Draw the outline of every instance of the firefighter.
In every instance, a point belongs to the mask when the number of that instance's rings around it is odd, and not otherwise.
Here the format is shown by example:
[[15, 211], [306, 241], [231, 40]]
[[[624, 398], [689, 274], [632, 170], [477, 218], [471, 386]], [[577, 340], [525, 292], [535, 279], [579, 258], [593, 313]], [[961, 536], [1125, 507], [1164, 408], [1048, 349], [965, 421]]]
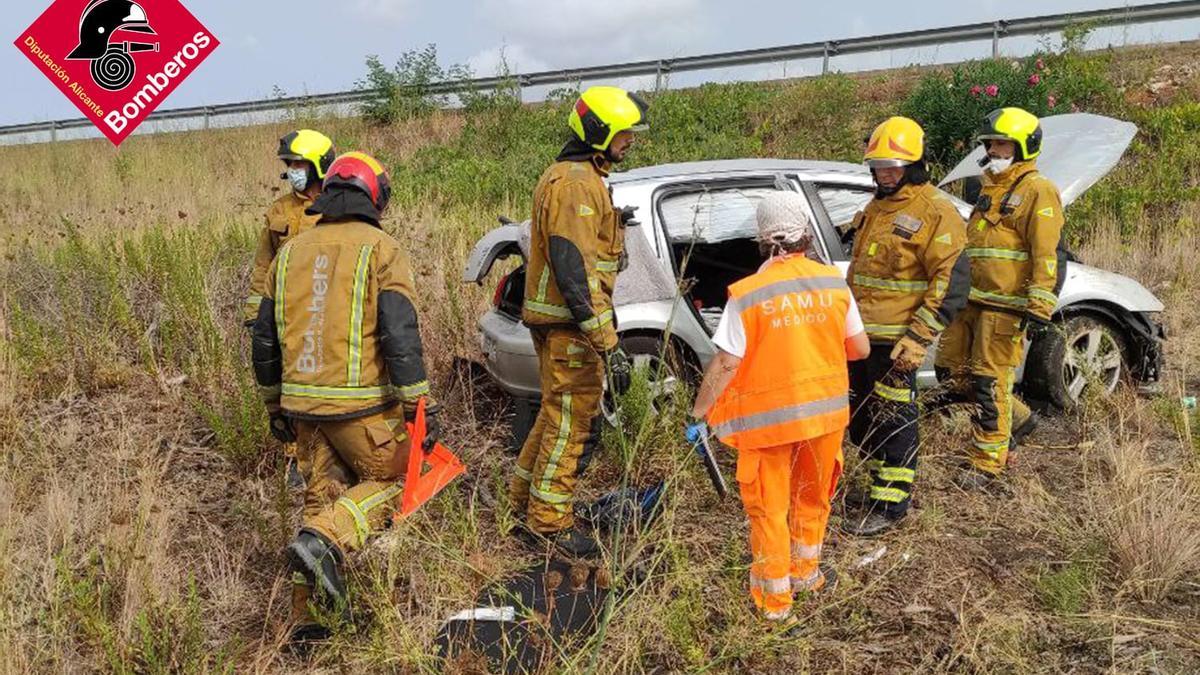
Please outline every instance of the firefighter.
[[[302, 129], [288, 134], [280, 139], [277, 155], [286, 167], [280, 178], [288, 181], [290, 189], [273, 203], [267, 212], [264, 226], [260, 232], [251, 274], [250, 289], [243, 306], [243, 322], [249, 329], [253, 327], [263, 295], [268, 271], [280, 247], [289, 239], [313, 227], [319, 217], [304, 213], [321, 190], [321, 184], [335, 156], [333, 144], [329, 138], [314, 130]], [[290, 486], [301, 488], [303, 481], [295, 461], [296, 449], [293, 443], [284, 443], [283, 452], [288, 463], [287, 479]]]
[[[338, 157], [329, 167], [322, 192], [305, 212], [319, 218], [316, 227], [287, 241], [268, 272], [253, 336], [253, 368], [268, 410], [271, 432], [282, 442], [295, 442], [306, 485], [302, 526], [285, 553], [295, 573], [296, 640], [322, 634], [307, 611], [310, 592], [330, 609], [346, 611], [346, 589], [341, 568], [347, 553], [363, 546], [368, 536], [390, 520], [410, 448], [405, 422], [413, 416], [420, 398], [430, 396], [414, 298], [414, 282], [407, 254], [379, 225], [390, 195], [389, 178], [381, 165], [369, 155], [353, 152]], [[422, 450], [430, 450], [438, 438], [437, 406], [429, 403], [429, 435]]]
[[1030, 433], [1037, 417], [1013, 393], [1014, 373], [1022, 358], [1026, 333], [1048, 328], [1062, 280], [1066, 253], [1059, 248], [1064, 219], [1060, 193], [1052, 182], [1037, 171], [1036, 161], [1041, 149], [1042, 132], [1037, 116], [1018, 108], [1004, 108], [991, 112], [984, 120], [977, 138], [986, 148], [983, 187], [969, 221], [967, 253], [971, 260], [971, 282], [968, 305], [944, 333], [936, 361], [939, 377], [953, 391], [975, 404], [972, 445], [969, 451], [970, 466], [962, 471], [957, 482], [965, 489], [984, 487], [1002, 473], [1014, 443]]
[[950, 199], [929, 182], [924, 146], [924, 131], [914, 120], [894, 116], [876, 127], [869, 140], [864, 158], [876, 182], [875, 196], [851, 223], [856, 232], [847, 280], [859, 306], [871, 344], [870, 357], [850, 365], [852, 419], [849, 428], [851, 441], [865, 452], [871, 477], [870, 491], [860, 497], [862, 511], [845, 520], [842, 527], [850, 534], [872, 536], [890, 529], [908, 513], [917, 464], [918, 412], [916, 401], [916, 371], [926, 358], [926, 351], [965, 304], [970, 280], [969, 260], [963, 253], [966, 237], [964, 222]]
[[707, 369], [691, 413], [686, 438], [695, 444], [708, 434], [705, 414], [717, 437], [738, 451], [736, 474], [750, 526], [750, 593], [757, 608], [767, 620], [784, 621], [790, 616], [794, 592], [820, 590], [833, 581], [832, 570], [821, 569], [819, 562], [832, 496], [841, 471], [843, 434], [849, 417], [847, 360], [865, 358], [871, 349], [860, 316], [844, 279], [835, 267], [813, 261], [804, 256], [815, 236], [802, 195], [782, 191], [765, 197], [757, 207], [758, 242], [766, 261], [757, 273], [729, 287], [729, 299], [713, 339], [719, 350]]
[[319, 216], [304, 213], [321, 191], [321, 185], [335, 156], [334, 144], [327, 136], [313, 130], [303, 129], [288, 134], [280, 139], [277, 155], [286, 167], [280, 178], [288, 181], [290, 189], [270, 206], [266, 214], [264, 226], [259, 235], [250, 282], [250, 289], [243, 307], [243, 321], [248, 327], [252, 327], [258, 315], [258, 307], [264, 294], [264, 286], [268, 270], [281, 246], [289, 239], [313, 227]]
[[613, 165], [622, 161], [634, 142], [635, 132], [645, 129], [647, 105], [638, 96], [614, 87], [596, 86], [583, 91], [570, 113], [568, 123], [572, 136], [535, 188], [522, 321], [530, 328], [539, 363], [542, 399], [539, 413], [519, 456], [509, 490], [513, 508], [527, 513], [525, 531], [537, 541], [548, 540], [569, 556], [588, 557], [598, 553], [598, 544], [590, 533], [575, 527], [572, 505], [577, 480], [588, 464], [599, 443], [602, 418], [599, 414], [607, 371], [610, 389], [620, 394], [628, 385], [631, 370], [628, 358], [618, 348], [612, 296], [617, 274], [624, 263], [624, 228], [633, 221], [631, 209], [615, 209], [605, 180]]

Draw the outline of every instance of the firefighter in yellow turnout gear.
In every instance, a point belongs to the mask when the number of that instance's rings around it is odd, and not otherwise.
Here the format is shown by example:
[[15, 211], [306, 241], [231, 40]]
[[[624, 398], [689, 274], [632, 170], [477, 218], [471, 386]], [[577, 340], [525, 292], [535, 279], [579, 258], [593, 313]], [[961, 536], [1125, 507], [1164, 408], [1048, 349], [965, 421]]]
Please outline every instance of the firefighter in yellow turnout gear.
[[570, 114], [569, 126], [574, 135], [536, 185], [531, 226], [530, 258], [526, 268], [523, 320], [530, 328], [539, 362], [542, 399], [539, 413], [519, 456], [509, 490], [513, 508], [527, 513], [527, 530], [552, 540], [560, 550], [572, 555], [587, 556], [597, 552], [595, 539], [574, 527], [573, 503], [576, 484], [599, 444], [601, 423], [600, 408], [607, 368], [611, 386], [619, 392], [628, 386], [629, 361], [618, 349], [612, 297], [616, 278], [624, 259], [624, 228], [630, 221], [630, 211], [614, 209], [605, 179], [613, 164], [621, 161], [632, 144], [634, 132], [644, 127], [647, 105], [637, 97], [615, 87], [591, 87], [581, 95]]
[[870, 137], [864, 159], [871, 170], [877, 186], [875, 198], [856, 216], [853, 226], [857, 228], [848, 276], [849, 286], [858, 304], [871, 345], [867, 359], [850, 363], [850, 439], [865, 452], [872, 477], [871, 489], [862, 501], [863, 512], [845, 520], [842, 528], [851, 534], [869, 536], [879, 534], [894, 526], [907, 514], [916, 474], [919, 441], [915, 375], [931, 345], [966, 303], [970, 274], [968, 258], [962, 253], [966, 240], [964, 224], [952, 201], [930, 183], [924, 156], [924, 132], [914, 120], [894, 116], [878, 126]]
[[243, 305], [243, 322], [251, 327], [258, 316], [258, 308], [264, 294], [267, 275], [278, 251], [289, 239], [313, 227], [320, 216], [305, 214], [306, 210], [321, 191], [322, 182], [335, 157], [334, 145], [328, 137], [314, 130], [303, 129], [289, 133], [281, 138], [277, 156], [284, 162], [285, 170], [279, 177], [288, 181], [289, 190], [272, 204], [266, 214], [264, 226], [259, 235], [251, 275], [249, 292]]
[[[285, 552], [296, 575], [294, 610], [305, 610], [310, 589], [318, 589], [317, 598], [336, 610], [346, 608], [346, 591], [341, 569], [346, 553], [362, 547], [368, 536], [389, 521], [402, 487], [400, 481], [410, 450], [405, 424], [421, 398], [429, 395], [416, 311], [413, 305], [414, 283], [408, 257], [378, 223], [391, 193], [387, 175], [377, 160], [360, 153], [347, 153], [332, 163], [322, 192], [307, 211], [320, 218], [316, 227], [286, 242], [268, 271], [263, 300], [254, 326], [253, 365], [271, 420], [271, 431], [280, 441], [295, 441], [306, 484], [302, 527]], [[297, 618], [297, 639], [320, 633], [306, 612]], [[439, 434], [435, 408], [424, 450], [431, 449]]]
[[968, 223], [968, 249], [972, 271], [969, 304], [943, 335], [936, 362], [940, 379], [947, 381], [952, 392], [977, 405], [973, 421], [973, 442], [969, 454], [972, 468], [961, 475], [959, 481], [966, 489], [984, 486], [1004, 470], [1012, 440], [1028, 433], [1035, 418], [1027, 406], [1013, 395], [1014, 374], [1022, 356], [1026, 331], [1048, 328], [1057, 300], [1066, 258], [1059, 245], [1064, 219], [1060, 194], [1051, 181], [1037, 171], [1036, 158], [1040, 154], [1042, 133], [1037, 117], [1019, 108], [1002, 108], [987, 115], [978, 137], [987, 149], [982, 192]]

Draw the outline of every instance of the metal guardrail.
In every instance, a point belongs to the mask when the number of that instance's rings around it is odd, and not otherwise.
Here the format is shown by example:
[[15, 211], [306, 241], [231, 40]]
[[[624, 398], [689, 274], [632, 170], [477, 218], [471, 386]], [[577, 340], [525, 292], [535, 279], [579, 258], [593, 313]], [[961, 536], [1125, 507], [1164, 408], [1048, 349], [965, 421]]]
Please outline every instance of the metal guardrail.
[[[906, 32], [676, 58], [632, 62], [610, 65], [566, 69], [437, 83], [428, 89], [432, 94], [450, 94], [474, 90], [489, 90], [514, 82], [519, 88], [548, 85], [566, 85], [592, 80], [654, 75], [656, 90], [663, 87], [663, 78], [673, 73], [753, 65], [821, 57], [823, 74], [829, 71], [830, 59], [836, 56], [944, 44], [991, 40], [993, 58], [999, 56], [999, 41], [1005, 37], [1028, 36], [1060, 31], [1072, 25], [1085, 24], [1098, 27], [1151, 23], [1200, 17], [1200, 0], [1176, 1], [1008, 20], [1001, 20]], [[176, 108], [152, 113], [144, 121], [202, 120], [205, 129], [212, 118], [223, 115], [286, 111], [294, 107], [324, 106], [363, 103], [377, 96], [374, 90], [355, 90], [317, 95], [304, 95], [225, 104]], [[71, 119], [0, 126], [0, 136], [49, 131], [51, 141], [57, 140], [57, 131], [92, 126], [93, 122], [86, 118]]]

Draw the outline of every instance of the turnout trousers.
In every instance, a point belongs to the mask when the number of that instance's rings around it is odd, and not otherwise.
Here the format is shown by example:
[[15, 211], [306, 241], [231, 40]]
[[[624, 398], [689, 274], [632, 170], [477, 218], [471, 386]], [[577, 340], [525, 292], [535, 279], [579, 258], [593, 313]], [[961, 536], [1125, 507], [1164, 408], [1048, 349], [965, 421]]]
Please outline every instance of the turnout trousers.
[[851, 421], [849, 425], [850, 440], [863, 451], [872, 480], [868, 508], [898, 519], [905, 514], [910, 504], [918, 457], [919, 434], [915, 384], [917, 373], [896, 371], [890, 356], [894, 344], [873, 344], [868, 358], [849, 363]]
[[841, 472], [843, 429], [793, 444], [738, 451], [736, 475], [750, 527], [750, 548], [752, 556], [750, 571], [750, 592], [756, 607], [769, 616], [784, 615], [792, 606], [794, 592], [811, 589], [820, 578], [818, 565], [831, 507], [831, 499]]
[[[294, 419], [298, 467], [306, 481], [302, 518], [303, 528], [318, 532], [345, 552], [361, 548], [370, 533], [381, 529], [390, 520], [402, 489], [401, 477], [406, 469], [410, 446], [402, 406], [396, 406], [386, 411], [350, 420], [317, 422]], [[314, 623], [307, 605], [312, 591], [302, 574], [293, 574], [292, 617], [295, 623]]]
[[1006, 312], [987, 309], [972, 303], [959, 313], [941, 336], [936, 363], [939, 378], [950, 391], [952, 400], [974, 403], [976, 413], [972, 416], [973, 438], [968, 454], [971, 464], [978, 469], [994, 475], [1000, 474], [1006, 465], [1014, 419], [1020, 424], [1032, 414], [1029, 407], [1012, 394], [1016, 367], [1020, 364], [1024, 347], [1024, 332], [1021, 327], [1021, 317]]
[[573, 502], [578, 479], [590, 462], [599, 444], [602, 421], [600, 409], [604, 377], [604, 362], [579, 330], [534, 326], [530, 329], [538, 359], [542, 396], [540, 409], [530, 433], [521, 450], [509, 489], [510, 501], [514, 509], [526, 511], [528, 526], [535, 532], [547, 534], [571, 528], [574, 523]]

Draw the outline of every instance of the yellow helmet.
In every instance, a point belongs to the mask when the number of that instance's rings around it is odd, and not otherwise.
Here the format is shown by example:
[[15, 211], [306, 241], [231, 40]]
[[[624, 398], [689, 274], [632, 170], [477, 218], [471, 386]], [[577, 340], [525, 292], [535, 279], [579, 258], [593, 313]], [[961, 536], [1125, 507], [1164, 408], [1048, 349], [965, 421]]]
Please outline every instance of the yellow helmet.
[[871, 168], [881, 168], [905, 166], [921, 160], [924, 155], [924, 132], [918, 123], [911, 119], [899, 116], [893, 116], [877, 126], [869, 138], [864, 156], [864, 162]]
[[616, 87], [602, 86], [593, 86], [583, 92], [570, 113], [568, 124], [578, 138], [593, 148], [602, 151], [606, 150], [616, 134], [624, 130], [641, 131], [646, 128], [645, 118], [649, 105], [638, 96]]
[[278, 153], [278, 157], [285, 162], [296, 161], [309, 161], [315, 169], [317, 180], [323, 180], [336, 155], [332, 140], [317, 131], [302, 129], [290, 133], [281, 138]]
[[991, 111], [984, 120], [976, 137], [976, 141], [995, 140], [1005, 140], [1013, 142], [1017, 147], [1014, 160], [1019, 161], [1031, 160], [1037, 157], [1041, 150], [1042, 132], [1038, 118], [1031, 113], [1017, 107], [1008, 107]]

